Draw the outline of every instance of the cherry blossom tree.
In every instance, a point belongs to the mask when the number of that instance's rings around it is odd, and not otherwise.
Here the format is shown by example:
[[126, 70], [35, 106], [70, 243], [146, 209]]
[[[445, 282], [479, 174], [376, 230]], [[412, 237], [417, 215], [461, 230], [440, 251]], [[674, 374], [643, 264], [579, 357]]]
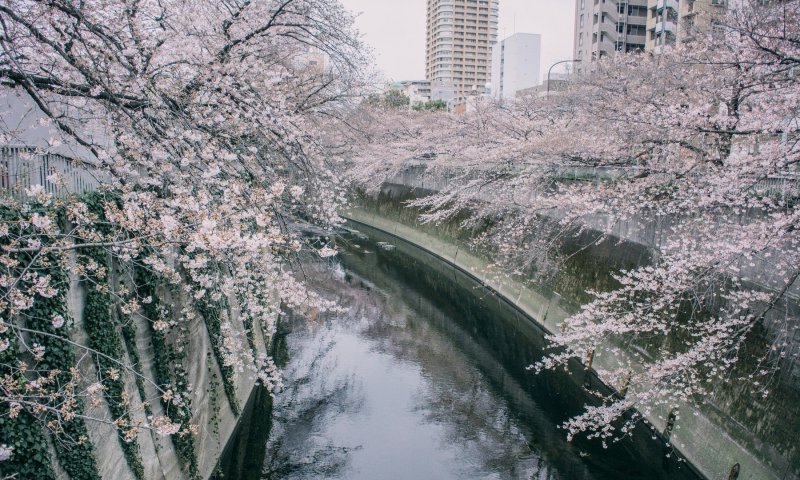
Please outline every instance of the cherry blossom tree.
[[565, 425], [571, 437], [581, 432], [607, 440], [624, 436], [641, 417], [633, 411], [648, 413], [675, 405], [700, 403], [722, 380], [746, 384], [759, 395], [769, 395], [773, 376], [788, 354], [788, 337], [798, 322], [786, 306], [787, 298], [797, 294], [800, 259], [797, 164], [800, 159], [800, 42], [800, 1], [753, 2], [738, 7], [697, 40], [655, 53], [620, 54], [597, 61], [573, 78], [569, 90], [545, 96], [535, 95], [499, 103], [485, 102], [466, 115], [362, 112], [370, 136], [363, 139], [363, 154], [355, 157], [353, 174], [368, 191], [412, 167], [440, 180], [434, 194], [409, 202], [426, 210], [421, 219], [436, 223], [469, 211], [467, 225], [492, 225], [478, 240], [508, 273], [541, 276], [564, 262], [562, 244], [588, 228], [600, 232], [591, 242], [611, 238], [616, 224], [662, 225], [664, 239], [647, 241], [656, 253], [652, 262], [614, 273], [615, 289], [591, 292], [593, 297], [551, 337], [555, 349], [531, 369], [553, 369], [601, 353], [616, 357], [617, 367], [597, 373], [608, 383], [626, 393], [607, 396]]
[[[169, 334], [177, 344], [198, 308], [218, 308], [233, 300], [245, 325], [271, 332], [280, 306], [329, 308], [333, 305], [308, 290], [292, 269], [298, 251], [309, 245], [299, 229], [305, 222], [327, 228], [341, 221], [335, 212], [344, 199], [344, 185], [338, 171], [343, 147], [338, 138], [345, 112], [361, 97], [367, 59], [353, 26], [353, 19], [336, 0], [11, 0], [0, 3], [0, 90], [21, 98], [53, 135], [35, 154], [66, 145], [86, 162], [102, 186], [92, 195], [58, 197], [39, 187], [28, 188], [25, 202], [3, 199], [0, 229], [0, 418], [14, 420], [24, 411], [56, 433], [64, 433], [64, 423], [81, 416], [79, 402], [94, 402], [109, 391], [109, 378], [131, 369], [126, 361], [105, 352], [120, 352], [116, 343], [85, 345], [70, 340], [71, 319], [65, 307], [67, 291], [75, 278], [113, 303], [118, 328], [128, 328], [136, 315], [144, 315], [156, 334]], [[270, 359], [259, 357], [223, 318], [217, 327], [219, 359], [223, 372], [248, 368], [270, 386], [278, 382]], [[139, 428], [150, 428], [164, 434], [190, 433], [188, 423], [165, 417], [134, 425], [123, 413], [110, 419], [128, 442]], [[102, 358], [98, 379], [83, 378], [74, 361], [85, 355]], [[24, 135], [7, 118], [0, 133], [0, 144], [19, 144]], [[178, 311], [154, 308], [156, 294], [189, 300]], [[181, 406], [175, 385], [157, 383], [164, 402]], [[14, 458], [13, 449], [0, 445], [0, 462]], [[316, 243], [310, 251], [330, 257], [332, 249]], [[65, 180], [56, 173], [47, 179], [55, 185]], [[140, 380], [151, 381], [133, 369]]]

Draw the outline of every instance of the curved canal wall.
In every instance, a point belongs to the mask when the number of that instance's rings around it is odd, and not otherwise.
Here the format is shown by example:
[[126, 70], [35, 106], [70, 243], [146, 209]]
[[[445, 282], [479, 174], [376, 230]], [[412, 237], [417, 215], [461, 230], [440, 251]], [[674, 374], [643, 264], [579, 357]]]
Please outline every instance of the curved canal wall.
[[[792, 453], [775, 446], [773, 440], [757, 435], [721, 408], [699, 408], [689, 405], [680, 405], [680, 416], [672, 435], [672, 444], [707, 478], [727, 478], [734, 464], [740, 464], [740, 479], [797, 479]], [[467, 249], [460, 242], [423, 232], [419, 229], [364, 210], [353, 210], [344, 215], [353, 223], [353, 228], [375, 228], [433, 254], [457, 268], [473, 276], [535, 321], [547, 332], [557, 331], [562, 320], [575, 311], [578, 302], [564, 298], [556, 292], [538, 291], [507, 277], [492, 275], [488, 260]], [[656, 431], [664, 431], [668, 411], [661, 409], [647, 419]], [[595, 357], [596, 365], [601, 368], [613, 367], [615, 357], [598, 352]], [[766, 428], [759, 433], [770, 432], [786, 437], [787, 433]], [[780, 438], [790, 444], [793, 438]], [[774, 415], [767, 420], [774, 420]]]

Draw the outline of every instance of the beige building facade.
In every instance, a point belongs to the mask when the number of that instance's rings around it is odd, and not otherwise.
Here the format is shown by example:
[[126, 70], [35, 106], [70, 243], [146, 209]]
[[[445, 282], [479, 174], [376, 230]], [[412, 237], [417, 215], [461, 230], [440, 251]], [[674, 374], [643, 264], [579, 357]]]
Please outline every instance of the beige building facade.
[[467, 97], [486, 93], [491, 77], [491, 65], [492, 47], [497, 40], [499, 9], [499, 0], [427, 0], [426, 76], [434, 88], [453, 88], [455, 105], [464, 104]]
[[718, 18], [726, 13], [728, 7], [732, 0], [576, 0], [574, 51], [574, 59], [580, 60], [577, 69], [589, 62], [616, 52], [627, 52], [643, 50], [656, 52], [665, 45], [673, 45], [679, 42], [690, 42], [701, 32], [710, 32]]
[[664, 45], [673, 45], [678, 42], [690, 42], [701, 32], [710, 32], [717, 19], [726, 13], [729, 1], [725, 0], [648, 0], [647, 34], [646, 51], [657, 51]]
[[[579, 60], [584, 64], [616, 52], [627, 52], [644, 50], [645, 46], [648, 8], [648, 0], [576, 0], [574, 52], [574, 59]], [[575, 68], [582, 68], [579, 64]]]

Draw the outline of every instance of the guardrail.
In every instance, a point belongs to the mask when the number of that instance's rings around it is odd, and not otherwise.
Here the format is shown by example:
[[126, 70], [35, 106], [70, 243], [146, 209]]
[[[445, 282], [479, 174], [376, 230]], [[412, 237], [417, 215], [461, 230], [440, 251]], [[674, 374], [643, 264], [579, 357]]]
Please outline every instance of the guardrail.
[[0, 146], [0, 196], [12, 197], [21, 201], [27, 197], [25, 191], [33, 186], [40, 185], [44, 191], [58, 197], [95, 190], [100, 185], [103, 174], [91, 163], [57, 154], [39, 152], [35, 147], [21, 146]]
[[[622, 180], [639, 176], [660, 177], [667, 181], [675, 175], [670, 173], [649, 171], [645, 167], [635, 166], [606, 166], [573, 165], [569, 166], [552, 166], [547, 174], [555, 180], [560, 181], [605, 182]], [[758, 177], [746, 175], [742, 175], [734, 187], [764, 195], [773, 195], [785, 198], [800, 198], [800, 173], [792, 172], [782, 172], [780, 173]], [[427, 164], [425, 160], [419, 159], [397, 174], [397, 178], [412, 178], [416, 180], [425, 175], [424, 183], [433, 190], [444, 190], [452, 182], [462, 185], [472, 177], [465, 177], [462, 171], [456, 170], [449, 172], [438, 172], [432, 176], [427, 174]], [[701, 179], [708, 173], [694, 172], [686, 176], [693, 179]], [[519, 173], [521, 170], [512, 170], [510, 174]]]
[[[792, 172], [783, 172], [778, 174], [766, 175], [761, 177], [745, 176], [739, 178], [737, 187], [750, 190], [763, 195], [778, 195], [784, 197], [800, 197], [800, 174]], [[564, 180], [587, 181], [609, 181], [633, 177], [647, 173], [643, 167], [629, 166], [574, 166], [561, 168], [556, 174], [557, 178]], [[692, 173], [690, 177], [700, 178], [703, 173]], [[661, 175], [658, 173], [648, 173], [648, 175]]]

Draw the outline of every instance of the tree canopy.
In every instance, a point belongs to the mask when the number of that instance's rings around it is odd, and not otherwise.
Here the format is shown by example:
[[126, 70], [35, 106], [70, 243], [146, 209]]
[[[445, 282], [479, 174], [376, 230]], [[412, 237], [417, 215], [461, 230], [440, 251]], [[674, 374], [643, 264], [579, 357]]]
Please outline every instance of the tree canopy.
[[[596, 350], [618, 357], [618, 368], [599, 373], [612, 386], [630, 385], [626, 396], [606, 396], [601, 407], [592, 407], [566, 424], [571, 436], [584, 431], [606, 439], [624, 436], [640, 416], [626, 416], [634, 407], [645, 413], [673, 405], [702, 403], [715, 384], [729, 380], [747, 385], [757, 395], [769, 395], [776, 371], [792, 359], [790, 339], [798, 324], [786, 302], [797, 295], [800, 272], [800, 211], [798, 207], [798, 163], [800, 159], [800, 42], [800, 1], [753, 2], [732, 11], [704, 36], [657, 53], [616, 54], [586, 66], [565, 91], [496, 103], [485, 101], [467, 115], [373, 113], [366, 122], [363, 154], [354, 160], [352, 172], [369, 191], [411, 167], [445, 185], [434, 194], [409, 202], [426, 210], [422, 220], [437, 223], [467, 213], [466, 225], [491, 225], [479, 239], [498, 259], [498, 268], [510, 275], [533, 271], [541, 276], [563, 264], [561, 245], [568, 238], [592, 228], [608, 238], [643, 240], [655, 251], [655, 261], [615, 274], [617, 288], [599, 292], [552, 337], [554, 352], [530, 367], [535, 370], [559, 368]], [[742, 372], [741, 361], [745, 355], [755, 371]], [[653, 231], [663, 232], [660, 238], [644, 235]]]

